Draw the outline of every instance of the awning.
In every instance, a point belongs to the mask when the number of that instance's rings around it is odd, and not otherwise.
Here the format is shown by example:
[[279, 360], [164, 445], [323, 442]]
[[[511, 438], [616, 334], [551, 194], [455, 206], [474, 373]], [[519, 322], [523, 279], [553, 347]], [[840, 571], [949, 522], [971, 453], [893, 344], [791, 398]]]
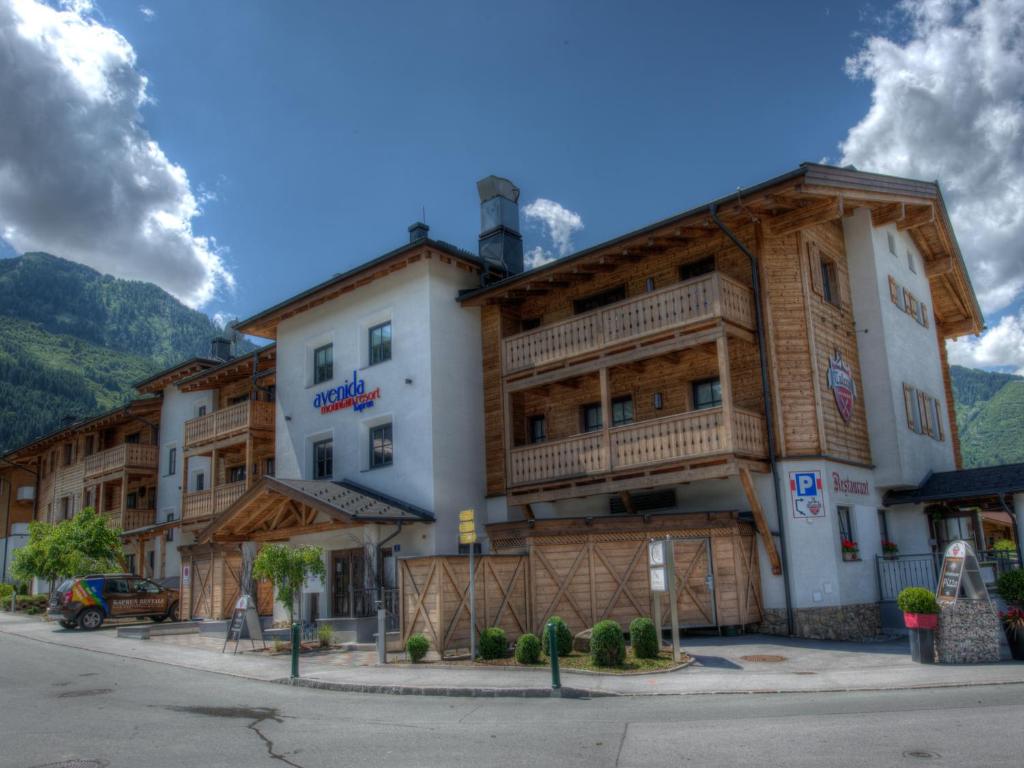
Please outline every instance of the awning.
[[990, 497], [996, 497], [1024, 491], [1024, 463], [1020, 463], [934, 473], [925, 478], [918, 488], [888, 492], [883, 500], [886, 506], [940, 501], [957, 502], [964, 502]]
[[432, 523], [435, 517], [428, 511], [348, 481], [283, 479], [266, 477], [259, 481], [228, 508], [218, 515], [197, 535], [197, 542], [256, 541], [283, 540], [296, 536], [328, 530], [369, 524]]

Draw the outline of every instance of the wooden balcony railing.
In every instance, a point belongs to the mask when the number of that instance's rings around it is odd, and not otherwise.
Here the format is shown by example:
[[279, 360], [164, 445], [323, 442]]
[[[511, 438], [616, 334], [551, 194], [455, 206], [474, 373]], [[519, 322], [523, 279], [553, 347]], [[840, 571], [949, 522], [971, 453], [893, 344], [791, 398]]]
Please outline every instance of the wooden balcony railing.
[[246, 481], [241, 481], [222, 485], [213, 490], [208, 490], [186, 493], [183, 506], [182, 519], [186, 521], [206, 518], [223, 511], [243, 495], [246, 489]]
[[274, 429], [274, 403], [262, 401], [246, 401], [187, 421], [184, 426], [184, 445], [186, 449], [244, 432], [249, 429]]
[[126, 509], [120, 517], [120, 528], [124, 531], [128, 531], [147, 526], [153, 525], [155, 522], [156, 513], [154, 509]]
[[698, 322], [721, 318], [748, 329], [754, 329], [754, 310], [751, 290], [733, 279], [718, 272], [688, 280], [552, 324], [511, 336], [504, 340], [504, 373], [509, 374], [568, 359], [612, 345]]
[[510, 485], [515, 486], [575, 477], [590, 476], [623, 469], [653, 465], [723, 453], [734, 453], [763, 458], [767, 453], [764, 417], [739, 409], [732, 413], [731, 430], [726, 429], [729, 419], [721, 407], [674, 415], [608, 429], [608, 444], [605, 445], [603, 432], [592, 432], [560, 440], [513, 448], [511, 452], [511, 474]]
[[156, 445], [138, 444], [133, 443], [120, 445], [100, 452], [86, 458], [84, 469], [85, 478], [95, 477], [129, 468], [134, 469], [157, 469], [159, 449]]

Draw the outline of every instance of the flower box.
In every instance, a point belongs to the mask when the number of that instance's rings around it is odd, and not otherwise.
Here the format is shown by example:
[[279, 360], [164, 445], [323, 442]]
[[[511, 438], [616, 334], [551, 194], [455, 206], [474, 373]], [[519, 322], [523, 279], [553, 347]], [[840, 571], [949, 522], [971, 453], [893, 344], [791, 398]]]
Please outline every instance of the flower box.
[[936, 630], [938, 623], [938, 614], [904, 613], [905, 626], [909, 629]]

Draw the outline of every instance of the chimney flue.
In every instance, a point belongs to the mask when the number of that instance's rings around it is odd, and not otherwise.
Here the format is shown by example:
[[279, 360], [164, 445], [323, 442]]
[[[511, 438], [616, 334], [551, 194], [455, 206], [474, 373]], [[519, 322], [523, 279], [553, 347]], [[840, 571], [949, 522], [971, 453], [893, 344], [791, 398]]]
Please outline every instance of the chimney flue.
[[224, 337], [214, 337], [211, 341], [211, 357], [217, 360], [226, 361], [232, 359], [231, 348], [231, 340]]
[[408, 227], [410, 244], [411, 243], [428, 238], [429, 226], [422, 222], [416, 222]]
[[493, 175], [476, 182], [481, 205], [481, 230], [479, 240], [479, 254], [487, 272], [500, 271], [507, 275], [517, 274], [523, 271], [524, 264], [522, 239], [519, 229], [519, 215], [518, 202], [520, 191], [511, 181]]

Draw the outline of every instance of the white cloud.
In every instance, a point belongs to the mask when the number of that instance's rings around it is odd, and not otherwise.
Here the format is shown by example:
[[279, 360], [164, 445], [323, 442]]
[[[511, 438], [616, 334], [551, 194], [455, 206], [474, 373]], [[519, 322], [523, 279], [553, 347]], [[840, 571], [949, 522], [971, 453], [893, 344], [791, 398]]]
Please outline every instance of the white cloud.
[[139, 9], [140, 13], [148, 20], [151, 20], [155, 17], [156, 13], [153, 9], [146, 6], [140, 6]]
[[557, 257], [542, 247], [538, 245], [526, 251], [524, 255], [524, 265], [527, 270], [536, 268], [557, 260]]
[[842, 163], [853, 163], [860, 169], [940, 181], [983, 311], [994, 314], [1008, 307], [1024, 290], [1024, 35], [1024, 0], [904, 0], [899, 7], [910, 28], [905, 40], [878, 36], [868, 39], [861, 51], [847, 62], [847, 74], [873, 83], [871, 108], [841, 144]]
[[61, 10], [32, 0], [0, 0], [0, 100], [4, 115], [0, 123], [0, 234], [16, 251], [44, 250], [120, 277], [153, 281], [193, 307], [211, 300], [219, 289], [235, 283], [213, 238], [195, 234], [192, 221], [201, 214], [200, 201], [193, 192], [185, 169], [171, 161], [143, 127], [139, 109], [148, 102], [146, 77], [139, 72], [133, 47], [120, 33], [93, 20], [88, 0], [64, 0]]
[[[547, 234], [551, 240], [558, 257], [562, 257], [571, 252], [573, 234], [583, 229], [583, 221], [579, 214], [568, 209], [554, 201], [543, 198], [539, 198], [524, 207], [522, 211], [527, 221], [537, 222], [545, 228]], [[529, 252], [535, 252], [536, 248]]]
[[1024, 375], [1024, 309], [1018, 315], [1007, 314], [994, 326], [980, 337], [966, 338], [946, 344], [950, 362], [974, 368], [1003, 368]]

